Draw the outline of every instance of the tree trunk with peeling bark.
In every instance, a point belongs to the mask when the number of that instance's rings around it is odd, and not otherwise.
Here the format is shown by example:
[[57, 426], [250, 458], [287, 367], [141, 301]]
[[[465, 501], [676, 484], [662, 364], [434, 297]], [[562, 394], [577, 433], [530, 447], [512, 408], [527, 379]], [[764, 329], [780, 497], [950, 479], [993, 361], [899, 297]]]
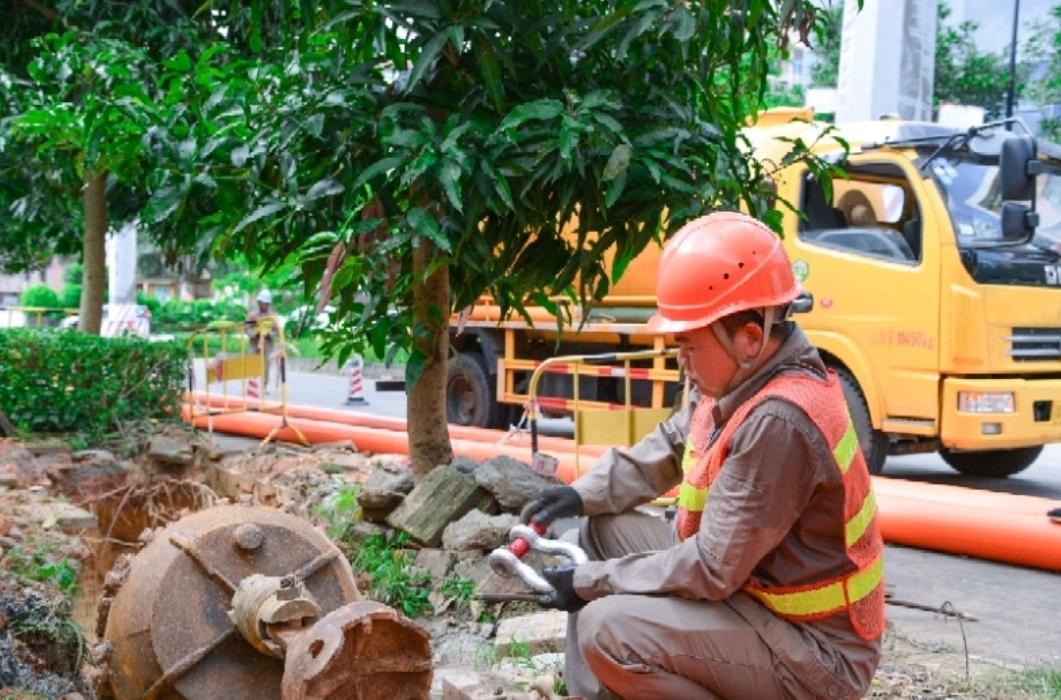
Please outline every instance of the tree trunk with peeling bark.
[[97, 335], [101, 332], [102, 318], [102, 310], [106, 281], [105, 254], [105, 239], [107, 228], [107, 211], [105, 186], [106, 173], [86, 172], [83, 200], [84, 210], [82, 295], [80, 301], [78, 329], [83, 332]]
[[[438, 466], [450, 462], [453, 456], [447, 425], [445, 382], [447, 374], [449, 347], [449, 280], [448, 267], [442, 265], [423, 282], [415, 285], [413, 291], [413, 319], [418, 328], [414, 333], [414, 346], [425, 358], [422, 372], [418, 380], [408, 388], [407, 419], [411, 466], [417, 480]], [[413, 273], [417, 280], [421, 279], [437, 254], [436, 246], [425, 238], [413, 251]]]

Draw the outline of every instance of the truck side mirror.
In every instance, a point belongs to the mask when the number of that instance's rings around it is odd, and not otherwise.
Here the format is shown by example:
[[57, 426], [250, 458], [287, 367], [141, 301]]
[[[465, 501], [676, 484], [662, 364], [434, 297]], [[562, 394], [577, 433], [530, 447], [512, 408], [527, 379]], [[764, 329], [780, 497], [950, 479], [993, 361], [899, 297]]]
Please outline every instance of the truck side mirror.
[[1027, 241], [1034, 232], [1039, 222], [1039, 214], [1026, 205], [1009, 201], [1004, 201], [1002, 206], [1001, 219], [1002, 237], [1005, 242], [1019, 243]]
[[804, 291], [794, 299], [791, 305], [791, 309], [792, 313], [808, 313], [813, 310], [814, 304], [814, 296], [809, 292]]
[[999, 158], [999, 176], [1002, 199], [1024, 201], [1033, 199], [1035, 191], [1035, 176], [1041, 172], [1041, 164], [1036, 158], [1036, 144], [1034, 138], [1027, 136], [1015, 136], [1002, 141]]

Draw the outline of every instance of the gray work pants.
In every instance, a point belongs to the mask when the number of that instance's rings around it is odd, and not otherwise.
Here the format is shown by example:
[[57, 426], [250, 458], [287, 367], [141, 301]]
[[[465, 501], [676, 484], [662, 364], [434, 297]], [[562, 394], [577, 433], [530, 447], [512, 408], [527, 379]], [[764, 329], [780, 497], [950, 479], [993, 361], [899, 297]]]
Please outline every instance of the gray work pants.
[[[594, 600], [568, 620], [565, 678], [569, 694], [593, 700], [597, 698], [717, 698], [758, 700], [810, 697], [752, 627], [729, 601], [704, 601], [661, 596], [613, 595]], [[639, 511], [585, 519], [579, 533], [579, 543], [593, 560], [614, 558], [633, 553], [663, 549], [676, 544], [672, 524]]]

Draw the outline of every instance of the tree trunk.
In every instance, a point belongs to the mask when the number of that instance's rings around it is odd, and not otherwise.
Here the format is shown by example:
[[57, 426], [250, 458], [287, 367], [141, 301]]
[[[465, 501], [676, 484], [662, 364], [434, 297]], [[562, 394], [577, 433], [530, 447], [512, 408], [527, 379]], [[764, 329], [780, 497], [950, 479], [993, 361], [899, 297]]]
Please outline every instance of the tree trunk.
[[[450, 462], [453, 456], [447, 425], [446, 400], [446, 383], [449, 348], [449, 282], [448, 267], [442, 265], [422, 283], [414, 285], [413, 298], [414, 346], [425, 358], [422, 372], [419, 378], [408, 390], [407, 417], [411, 464], [416, 481], [438, 466]], [[413, 251], [413, 271], [416, 279], [420, 279], [438, 253], [434, 244], [424, 239]]]
[[80, 302], [78, 329], [83, 332], [98, 335], [101, 329], [104, 292], [107, 281], [105, 265], [105, 238], [107, 227], [107, 211], [105, 187], [106, 173], [85, 172], [84, 202], [83, 265], [82, 292]]

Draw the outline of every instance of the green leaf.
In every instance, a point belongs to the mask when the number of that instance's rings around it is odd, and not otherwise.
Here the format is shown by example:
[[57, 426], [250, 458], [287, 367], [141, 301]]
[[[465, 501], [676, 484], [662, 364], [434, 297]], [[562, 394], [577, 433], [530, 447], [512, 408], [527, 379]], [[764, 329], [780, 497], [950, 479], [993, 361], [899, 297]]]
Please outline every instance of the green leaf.
[[355, 181], [352, 189], [356, 190], [373, 179], [392, 170], [405, 162], [405, 158], [400, 156], [393, 156], [377, 161], [361, 172]]
[[451, 205], [459, 211], [463, 213], [463, 204], [461, 196], [461, 188], [460, 184], [461, 170], [459, 165], [453, 161], [448, 159], [444, 160], [439, 170], [439, 180]]
[[614, 179], [612, 179], [606, 195], [606, 206], [610, 208], [614, 205], [625, 188], [628, 171], [624, 169], [618, 173]]
[[564, 114], [565, 110], [563, 104], [557, 100], [547, 98], [519, 105], [508, 114], [499, 126], [501, 130], [513, 129], [528, 121], [537, 120], [548, 120], [556, 118]]
[[230, 155], [230, 160], [233, 166], [240, 168], [245, 164], [249, 156], [249, 148], [245, 145], [240, 145], [233, 149]]
[[320, 198], [340, 194], [344, 189], [343, 185], [339, 182], [331, 178], [324, 178], [313, 185], [308, 191], [305, 196], [306, 201], [313, 201]]
[[407, 213], [406, 218], [410, 226], [415, 233], [429, 239], [440, 249], [447, 253], [451, 252], [452, 248], [450, 242], [444, 234], [435, 217], [422, 208], [413, 208]]
[[500, 109], [503, 101], [500, 68], [491, 41], [477, 41], [475, 54], [476, 60], [483, 77], [487, 94], [496, 110]]
[[163, 66], [169, 70], [176, 72], [183, 73], [189, 72], [192, 68], [192, 62], [185, 50], [181, 49], [173, 58], [163, 61]]
[[449, 37], [448, 31], [444, 30], [437, 33], [425, 44], [417, 61], [411, 73], [405, 89], [406, 93], [411, 92], [421, 79], [428, 68], [434, 63]]
[[241, 221], [232, 231], [233, 234], [237, 233], [252, 224], [285, 208], [287, 205], [280, 202], [275, 202], [259, 207]]
[[606, 182], [612, 180], [620, 174], [625, 172], [629, 165], [631, 154], [631, 147], [627, 144], [619, 144], [613, 150], [603, 171], [602, 180]]

